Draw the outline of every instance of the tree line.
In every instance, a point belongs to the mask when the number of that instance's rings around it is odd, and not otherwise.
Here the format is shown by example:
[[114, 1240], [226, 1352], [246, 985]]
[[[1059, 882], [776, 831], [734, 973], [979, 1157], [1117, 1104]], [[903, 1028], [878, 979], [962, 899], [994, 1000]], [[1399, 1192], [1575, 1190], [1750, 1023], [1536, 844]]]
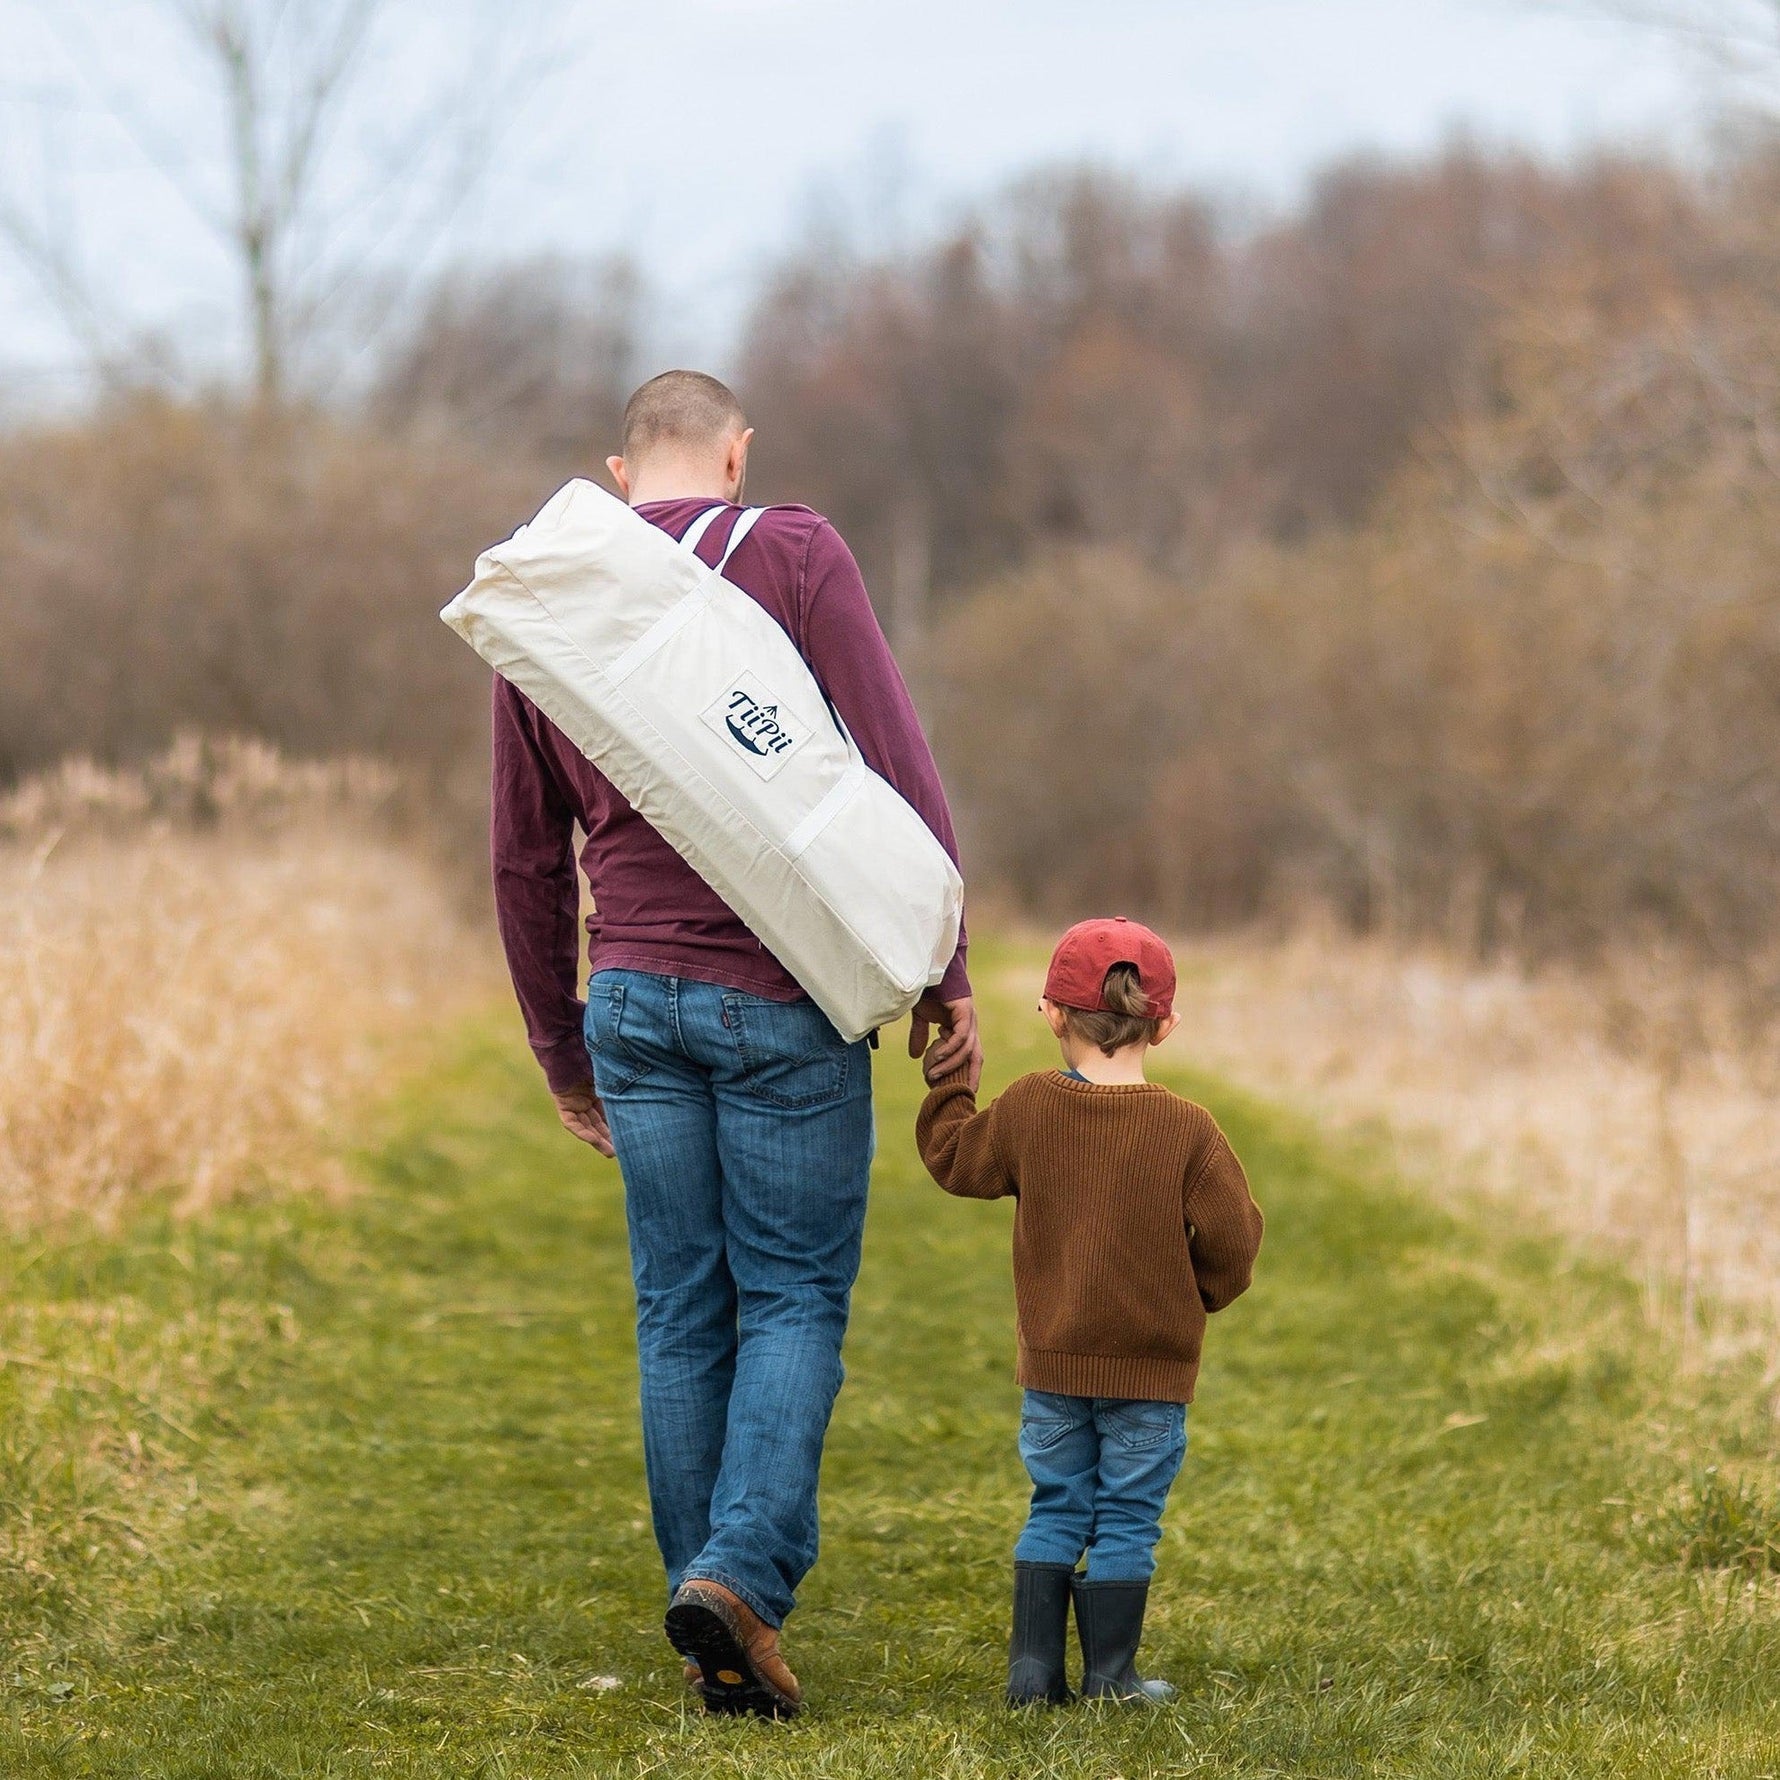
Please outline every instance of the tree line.
[[[1721, 958], [1747, 959], [1770, 943], [1780, 718], [1774, 480], [1780, 469], [1779, 157], [1758, 145], [1705, 170], [1623, 155], [1563, 166], [1460, 146], [1420, 166], [1355, 161], [1329, 169], [1293, 214], [1256, 228], [1205, 198], [1085, 168], [1034, 175], [912, 251], [877, 256], [812, 238], [763, 282], [732, 371], [759, 434], [751, 495], [818, 506], [849, 536], [934, 730], [977, 878], [1036, 908], [1114, 904], [1181, 925], [1253, 920], [1317, 903], [1355, 926], [1435, 931], [1471, 949], [1584, 952], [1644, 928]], [[595, 474], [646, 356], [648, 290], [631, 267], [542, 262], [444, 275], [349, 397], [281, 402], [114, 387], [90, 412], [0, 438], [0, 779], [79, 750], [123, 763], [190, 729], [262, 736], [298, 753], [372, 752], [404, 765], [414, 801], [467, 857], [483, 779], [481, 670], [435, 621], [479, 548], [528, 515], [562, 474]]]

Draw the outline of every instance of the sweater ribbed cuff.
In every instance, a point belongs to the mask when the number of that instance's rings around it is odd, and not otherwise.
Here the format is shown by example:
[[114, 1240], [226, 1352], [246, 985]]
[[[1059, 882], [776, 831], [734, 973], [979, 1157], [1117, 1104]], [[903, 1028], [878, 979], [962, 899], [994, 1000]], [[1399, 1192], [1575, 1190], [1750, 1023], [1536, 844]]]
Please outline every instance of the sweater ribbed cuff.
[[930, 1095], [960, 1087], [969, 1090], [970, 1065], [967, 1060], [928, 1084], [928, 1091]]

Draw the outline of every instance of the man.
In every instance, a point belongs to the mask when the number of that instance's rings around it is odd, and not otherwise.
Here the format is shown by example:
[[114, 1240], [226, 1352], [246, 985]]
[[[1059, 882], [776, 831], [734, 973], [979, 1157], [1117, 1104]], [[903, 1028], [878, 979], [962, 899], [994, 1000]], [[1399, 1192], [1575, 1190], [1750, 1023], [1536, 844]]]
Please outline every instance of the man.
[[[732, 911], [523, 695], [499, 678], [494, 687], [493, 863], [500, 931], [529, 1034], [566, 1129], [622, 1165], [636, 1290], [645, 1456], [654, 1523], [671, 1594], [665, 1629], [710, 1710], [788, 1718], [802, 1693], [778, 1649], [778, 1631], [817, 1552], [817, 1476], [859, 1258], [873, 1140], [868, 1045], [849, 1045]], [[724, 571], [787, 630], [868, 761], [917, 811], [955, 859], [955, 840], [938, 773], [850, 552], [826, 519], [796, 505], [765, 510]], [[698, 552], [715, 564], [739, 516], [751, 431], [732, 392], [711, 376], [674, 370], [647, 382], [629, 401], [612, 478], [633, 509], [676, 538], [715, 506]], [[939, 1068], [980, 1058], [963, 937], [941, 984], [914, 1009], [908, 1050], [920, 1056], [933, 1023], [940, 1028]], [[591, 979], [585, 1009], [577, 992], [575, 824], [587, 835], [581, 857], [598, 912], [589, 917]]]

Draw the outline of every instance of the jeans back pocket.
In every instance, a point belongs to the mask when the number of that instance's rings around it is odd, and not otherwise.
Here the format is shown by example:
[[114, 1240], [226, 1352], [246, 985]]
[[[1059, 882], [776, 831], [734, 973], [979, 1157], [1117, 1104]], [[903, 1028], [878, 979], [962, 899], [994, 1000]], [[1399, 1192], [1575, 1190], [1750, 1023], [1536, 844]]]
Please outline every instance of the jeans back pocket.
[[1177, 1403], [1135, 1400], [1115, 1403], [1102, 1408], [1097, 1417], [1103, 1436], [1110, 1436], [1128, 1452], [1146, 1451], [1176, 1441], [1184, 1441], [1185, 1406]]
[[737, 993], [723, 996], [724, 1013], [749, 1090], [768, 1102], [785, 1109], [801, 1109], [837, 1102], [846, 1096], [853, 1066], [853, 1051], [813, 1001], [777, 1002]]
[[583, 1032], [593, 1066], [597, 1090], [603, 1098], [622, 1093], [649, 1072], [650, 1062], [627, 1043], [623, 1034], [627, 987], [622, 981], [601, 982], [596, 978], [589, 986]]

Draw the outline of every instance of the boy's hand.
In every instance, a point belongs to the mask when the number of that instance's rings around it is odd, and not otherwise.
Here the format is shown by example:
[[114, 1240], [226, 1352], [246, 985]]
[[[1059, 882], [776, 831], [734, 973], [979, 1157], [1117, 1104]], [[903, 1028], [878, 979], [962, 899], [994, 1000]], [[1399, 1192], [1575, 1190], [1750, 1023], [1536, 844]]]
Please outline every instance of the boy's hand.
[[[942, 1078], [955, 1073], [959, 1066], [956, 1062], [948, 1063], [944, 1061], [944, 1043], [936, 1042], [925, 1054], [922, 1060], [924, 1078], [930, 1087]], [[973, 1051], [968, 1061], [967, 1083], [973, 1096], [979, 1087], [983, 1066], [983, 1054], [979, 1045]]]
[[572, 1135], [595, 1148], [603, 1157], [614, 1158], [615, 1150], [603, 1106], [593, 1086], [589, 1084], [552, 1095], [561, 1123]]
[[[912, 1011], [909, 1041], [909, 1057], [921, 1057], [929, 1081], [935, 1073], [946, 1074], [968, 1061], [979, 1077], [983, 1059], [974, 1001], [968, 997], [946, 1002], [930, 991], [919, 1000]], [[930, 1030], [933, 1023], [938, 1023], [940, 1035], [931, 1052], [927, 1051]]]

